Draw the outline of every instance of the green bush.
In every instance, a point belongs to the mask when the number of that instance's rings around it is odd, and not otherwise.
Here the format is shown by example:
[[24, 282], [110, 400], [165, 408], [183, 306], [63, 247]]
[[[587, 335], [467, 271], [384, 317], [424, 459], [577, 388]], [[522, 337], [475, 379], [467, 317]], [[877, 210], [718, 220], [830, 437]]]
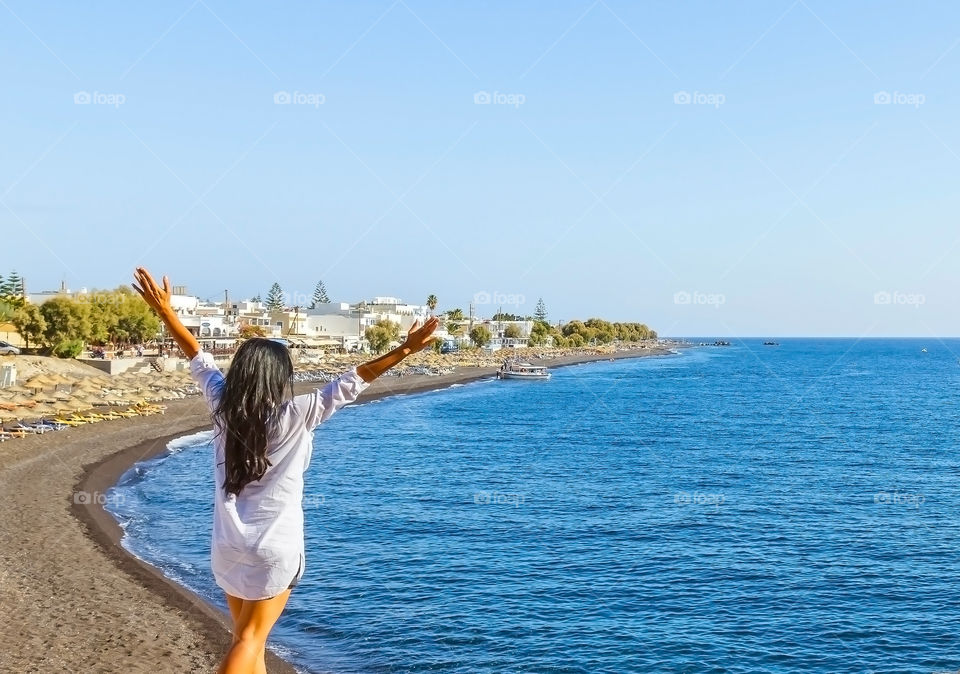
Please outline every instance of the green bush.
[[55, 356], [61, 358], [76, 358], [84, 350], [84, 341], [77, 339], [71, 340], [64, 340], [60, 342], [53, 348], [52, 353]]

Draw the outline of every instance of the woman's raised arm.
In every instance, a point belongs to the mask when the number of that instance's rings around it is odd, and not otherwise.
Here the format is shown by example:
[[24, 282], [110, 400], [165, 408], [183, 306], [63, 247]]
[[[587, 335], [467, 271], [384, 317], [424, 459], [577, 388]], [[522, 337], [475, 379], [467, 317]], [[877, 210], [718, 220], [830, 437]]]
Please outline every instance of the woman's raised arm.
[[198, 342], [182, 323], [170, 305], [171, 287], [168, 277], [163, 276], [163, 287], [161, 288], [147, 270], [139, 266], [135, 271], [134, 277], [137, 282], [132, 284], [133, 288], [140, 294], [147, 303], [159, 316], [187, 358], [191, 360], [199, 353], [200, 349]]
[[366, 383], [371, 382], [389, 369], [403, 360], [407, 356], [420, 351], [433, 343], [436, 339], [431, 336], [439, 324], [437, 317], [432, 316], [421, 326], [419, 319], [410, 328], [403, 344], [380, 357], [357, 366], [356, 371]]

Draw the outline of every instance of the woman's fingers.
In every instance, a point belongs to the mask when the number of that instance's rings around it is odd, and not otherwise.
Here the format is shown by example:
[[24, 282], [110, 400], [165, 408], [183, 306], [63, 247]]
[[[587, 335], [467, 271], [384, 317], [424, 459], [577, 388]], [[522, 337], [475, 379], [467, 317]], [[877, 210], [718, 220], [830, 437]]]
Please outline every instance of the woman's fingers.
[[168, 277], [164, 276], [163, 281], [164, 286], [162, 291], [150, 273], [143, 267], [137, 267], [134, 274], [135, 278], [139, 284], [132, 284], [137, 291], [151, 306], [161, 304], [164, 300], [164, 298], [170, 295], [170, 283]]

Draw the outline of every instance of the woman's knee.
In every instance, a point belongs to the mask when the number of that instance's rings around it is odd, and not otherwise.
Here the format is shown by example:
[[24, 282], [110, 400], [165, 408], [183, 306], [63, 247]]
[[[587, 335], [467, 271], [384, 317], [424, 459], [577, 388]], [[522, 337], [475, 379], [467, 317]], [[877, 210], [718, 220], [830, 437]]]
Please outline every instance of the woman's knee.
[[235, 633], [234, 636], [235, 641], [259, 648], [264, 647], [270, 630], [263, 630], [260, 626], [248, 624], [240, 627]]

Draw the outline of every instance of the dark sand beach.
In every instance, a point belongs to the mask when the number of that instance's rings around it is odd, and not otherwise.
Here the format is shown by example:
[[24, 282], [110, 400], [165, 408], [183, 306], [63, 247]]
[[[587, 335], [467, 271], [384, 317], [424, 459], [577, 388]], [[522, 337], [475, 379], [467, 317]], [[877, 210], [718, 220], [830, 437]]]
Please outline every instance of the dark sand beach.
[[[128, 554], [121, 545], [122, 530], [98, 499], [135, 463], [164, 452], [170, 439], [210, 427], [208, 409], [200, 397], [167, 402], [166, 415], [108, 421], [6, 443], [0, 448], [0, 477], [5, 517], [0, 519], [0, 601], [8, 620], [0, 635], [0, 671], [33, 672], [72, 671], [127, 672], [212, 671], [230, 643], [229, 618], [165, 576], [154, 567]], [[359, 400], [367, 401], [391, 395], [438, 389], [494, 376], [494, 367], [460, 367], [454, 374], [435, 376], [386, 377], [373, 383]], [[551, 367], [592, 361], [667, 354], [667, 348], [648, 348], [604, 354], [582, 354], [545, 361]], [[268, 652], [268, 669], [272, 672], [293, 672], [292, 666]], [[77, 502], [76, 494], [91, 494], [90, 502]], [[302, 393], [315, 385], [300, 384], [295, 392]]]

